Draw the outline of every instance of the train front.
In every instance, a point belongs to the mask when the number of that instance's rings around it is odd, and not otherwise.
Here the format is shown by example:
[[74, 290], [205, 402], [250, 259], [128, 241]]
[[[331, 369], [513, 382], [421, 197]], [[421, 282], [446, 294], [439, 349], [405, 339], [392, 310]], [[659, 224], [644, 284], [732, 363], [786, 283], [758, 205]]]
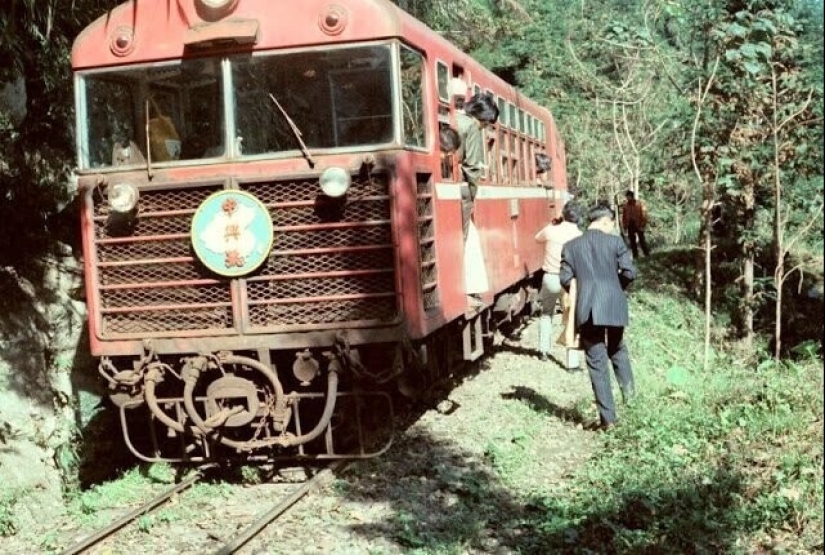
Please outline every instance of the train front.
[[[393, 215], [397, 198], [390, 194], [392, 153], [403, 143], [399, 99], [401, 48], [389, 40], [257, 50], [267, 37], [262, 2], [194, 1], [188, 17], [128, 4], [92, 25], [76, 42], [74, 52], [82, 229], [92, 353], [100, 358], [99, 370], [119, 411], [126, 443], [138, 457], [148, 460], [197, 461], [230, 458], [265, 460], [299, 456], [327, 458], [375, 455], [387, 447], [389, 436], [366, 437], [370, 419], [385, 422], [391, 418], [391, 399], [380, 387], [401, 372], [404, 329]], [[308, 21], [331, 41], [338, 19], [310, 14]]]

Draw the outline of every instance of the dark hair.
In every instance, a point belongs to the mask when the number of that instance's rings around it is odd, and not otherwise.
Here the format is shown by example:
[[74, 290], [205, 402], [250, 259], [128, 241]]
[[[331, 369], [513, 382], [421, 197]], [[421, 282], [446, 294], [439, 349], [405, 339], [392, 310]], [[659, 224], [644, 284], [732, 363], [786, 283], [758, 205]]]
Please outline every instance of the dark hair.
[[568, 201], [564, 206], [562, 213], [563, 220], [572, 223], [579, 225], [582, 219], [581, 214], [581, 208], [577, 202], [573, 201]]
[[457, 131], [451, 127], [442, 127], [439, 131], [439, 146], [441, 151], [445, 153], [451, 153], [457, 150], [461, 144], [461, 140]]
[[629, 189], [625, 191], [625, 196], [630, 198], [634, 198], [635, 197], [635, 193], [631, 190]]
[[550, 170], [552, 165], [551, 158], [547, 155], [543, 153], [535, 153], [536, 172], [539, 174], [547, 172]]
[[606, 217], [612, 221], [615, 220], [615, 213], [607, 200], [600, 200], [593, 206], [591, 208], [588, 213], [588, 219], [590, 223]]
[[497, 121], [499, 114], [499, 110], [493, 98], [485, 94], [479, 93], [473, 96], [465, 103], [464, 108], [465, 113], [484, 123], [491, 124]]

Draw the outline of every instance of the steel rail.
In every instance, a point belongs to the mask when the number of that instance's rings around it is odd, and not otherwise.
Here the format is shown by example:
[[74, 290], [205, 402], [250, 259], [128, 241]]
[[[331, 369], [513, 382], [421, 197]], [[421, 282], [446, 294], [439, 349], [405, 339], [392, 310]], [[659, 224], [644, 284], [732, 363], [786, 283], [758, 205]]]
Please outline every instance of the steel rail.
[[214, 553], [214, 555], [231, 555], [260, 533], [263, 529], [280, 516], [311, 491], [314, 487], [344, 465], [347, 461], [339, 460], [327, 466], [309, 480], [298, 487], [287, 497], [282, 500], [256, 521]]
[[174, 495], [188, 488], [197, 482], [203, 476], [202, 469], [198, 469], [193, 475], [165, 491], [140, 507], [122, 517], [108, 526], [96, 532], [82, 541], [64, 550], [60, 555], [75, 555], [82, 552], [136, 519], [151, 511], [166, 501]]

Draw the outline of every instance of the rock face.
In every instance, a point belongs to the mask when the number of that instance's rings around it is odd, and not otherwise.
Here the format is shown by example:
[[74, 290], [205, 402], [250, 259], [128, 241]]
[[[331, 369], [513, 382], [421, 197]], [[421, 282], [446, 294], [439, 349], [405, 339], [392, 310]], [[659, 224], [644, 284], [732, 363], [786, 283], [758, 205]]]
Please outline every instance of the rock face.
[[45, 518], [44, 512], [60, 510], [63, 481], [70, 477], [74, 463], [72, 442], [76, 430], [84, 424], [74, 399], [84, 380], [74, 379], [73, 374], [91, 375], [85, 329], [85, 304], [70, 295], [82, 284], [81, 265], [68, 251], [61, 255], [53, 255], [26, 271], [25, 277], [10, 267], [0, 268], [0, 501], [9, 505], [17, 528], [26, 526], [28, 520]]

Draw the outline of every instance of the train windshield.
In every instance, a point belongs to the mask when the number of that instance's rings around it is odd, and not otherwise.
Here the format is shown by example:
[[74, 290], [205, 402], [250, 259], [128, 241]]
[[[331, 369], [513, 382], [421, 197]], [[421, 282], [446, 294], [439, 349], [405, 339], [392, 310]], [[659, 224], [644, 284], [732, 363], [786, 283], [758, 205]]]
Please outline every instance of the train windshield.
[[[294, 151], [359, 147], [392, 143], [394, 138], [392, 55], [390, 45], [376, 45], [335, 49], [234, 57], [228, 59], [208, 58], [186, 60], [175, 63], [88, 73], [81, 76], [80, 163], [85, 168], [181, 163], [195, 160], [274, 155]], [[232, 148], [226, 148], [232, 131]], [[225, 90], [224, 83], [232, 83], [231, 90]]]
[[212, 59], [187, 60], [176, 64], [95, 73], [85, 76], [84, 100], [81, 113], [86, 116], [82, 122], [81, 165], [88, 168], [170, 162], [223, 156], [225, 151], [222, 81], [220, 60]]
[[237, 135], [241, 142], [241, 154], [245, 156], [302, 149], [322, 149], [382, 144], [391, 142], [394, 134], [392, 92], [391, 52], [389, 46], [370, 46], [320, 51], [311, 51], [230, 59], [235, 93], [234, 101]]

